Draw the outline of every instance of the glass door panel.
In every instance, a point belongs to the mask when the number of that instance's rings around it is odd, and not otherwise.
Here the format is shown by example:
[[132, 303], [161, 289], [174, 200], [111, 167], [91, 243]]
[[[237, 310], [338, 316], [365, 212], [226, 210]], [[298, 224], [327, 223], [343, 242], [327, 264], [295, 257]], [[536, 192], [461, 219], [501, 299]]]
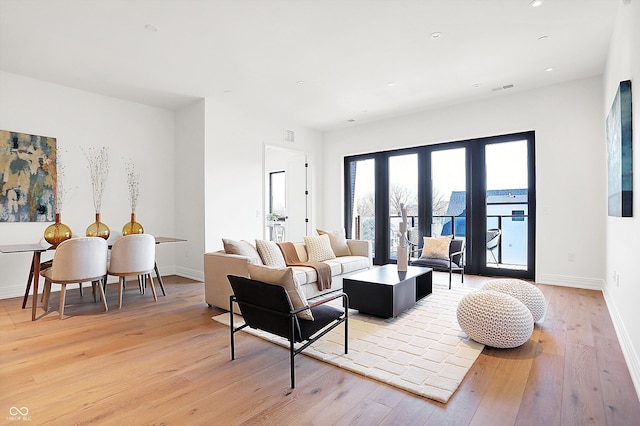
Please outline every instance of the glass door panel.
[[349, 162], [350, 169], [351, 197], [351, 205], [352, 207], [350, 229], [352, 238], [370, 241], [375, 256], [375, 162], [374, 159], [360, 160]]
[[284, 223], [286, 216], [286, 171], [269, 172], [269, 209], [267, 225], [269, 229], [269, 239], [272, 241], [280, 242], [284, 241]]
[[527, 140], [488, 144], [485, 148], [486, 176], [486, 268], [491, 269], [528, 270], [528, 233], [529, 225]]
[[401, 209], [401, 205], [406, 206], [408, 219], [408, 234], [414, 229], [418, 228], [418, 154], [399, 155], [389, 157], [389, 180], [389, 245], [390, 260], [397, 260], [397, 248], [399, 244], [399, 225], [402, 220]]
[[466, 207], [467, 203], [466, 180], [466, 148], [461, 148], [433, 151], [431, 155], [432, 211], [431, 237], [452, 235], [458, 238], [466, 238]]

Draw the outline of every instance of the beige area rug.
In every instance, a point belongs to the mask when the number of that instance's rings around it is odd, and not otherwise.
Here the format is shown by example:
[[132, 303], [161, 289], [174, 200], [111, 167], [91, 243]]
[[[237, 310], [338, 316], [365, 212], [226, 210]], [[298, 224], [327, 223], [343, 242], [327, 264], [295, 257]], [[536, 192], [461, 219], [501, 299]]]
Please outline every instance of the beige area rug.
[[[446, 403], [455, 391], [481, 352], [484, 346], [468, 338], [457, 324], [456, 311], [459, 300], [472, 289], [464, 288], [455, 288], [451, 290], [435, 289], [431, 295], [418, 302], [414, 307], [394, 319], [383, 319], [355, 313], [349, 316], [349, 354], [344, 354], [344, 326], [338, 327], [306, 349], [304, 354], [362, 375], [437, 401]], [[257, 330], [247, 328], [242, 330], [288, 348], [288, 340]], [[214, 316], [212, 319], [229, 326], [229, 313]], [[233, 321], [238, 325], [243, 324], [242, 317], [237, 315]]]

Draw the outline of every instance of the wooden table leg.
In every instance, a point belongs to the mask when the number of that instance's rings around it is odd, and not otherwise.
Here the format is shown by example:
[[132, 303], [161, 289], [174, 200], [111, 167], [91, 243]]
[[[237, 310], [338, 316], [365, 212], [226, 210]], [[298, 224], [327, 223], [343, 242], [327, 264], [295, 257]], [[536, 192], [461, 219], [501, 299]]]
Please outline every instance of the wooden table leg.
[[32, 321], [35, 321], [36, 317], [36, 310], [37, 302], [38, 288], [40, 269], [40, 263], [41, 251], [34, 251], [33, 260], [33, 285], [32, 308]]
[[164, 297], [166, 294], [163, 284], [163, 282], [158, 270], [157, 263], [154, 263], [154, 269]]
[[29, 270], [29, 274], [26, 287], [24, 298], [23, 297], [22, 309], [25, 309], [29, 294], [33, 277], [34, 263], [36, 255], [35, 251], [32, 258], [32, 262]]

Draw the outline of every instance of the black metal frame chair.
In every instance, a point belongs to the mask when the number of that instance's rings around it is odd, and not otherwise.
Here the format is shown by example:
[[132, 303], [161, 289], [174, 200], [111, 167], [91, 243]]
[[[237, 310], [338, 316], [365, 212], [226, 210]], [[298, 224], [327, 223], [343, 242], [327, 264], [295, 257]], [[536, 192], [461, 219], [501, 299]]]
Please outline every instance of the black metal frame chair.
[[[348, 296], [342, 292], [332, 293], [325, 298], [319, 301], [298, 309], [293, 309], [290, 299], [285, 289], [281, 286], [270, 284], [244, 277], [227, 275], [234, 293], [230, 298], [230, 324], [231, 360], [235, 360], [235, 344], [234, 337], [235, 333], [248, 326], [255, 329], [259, 329], [289, 340], [291, 380], [291, 388], [295, 388], [295, 380], [294, 357], [314, 342], [342, 323], [345, 323], [345, 354], [348, 354]], [[233, 318], [233, 303], [237, 303], [244, 320], [245, 324], [235, 328]], [[306, 309], [311, 309], [314, 320], [299, 320], [296, 314]], [[343, 298], [343, 310], [325, 304], [339, 298]], [[294, 343], [304, 343], [296, 350]]]
[[430, 267], [435, 270], [444, 271], [449, 273], [449, 289], [451, 289], [452, 281], [452, 273], [458, 270], [461, 274], [461, 282], [464, 282], [464, 246], [465, 241], [462, 239], [452, 238], [449, 248], [449, 260], [434, 258], [429, 258], [421, 257], [411, 262], [411, 265], [416, 266]]

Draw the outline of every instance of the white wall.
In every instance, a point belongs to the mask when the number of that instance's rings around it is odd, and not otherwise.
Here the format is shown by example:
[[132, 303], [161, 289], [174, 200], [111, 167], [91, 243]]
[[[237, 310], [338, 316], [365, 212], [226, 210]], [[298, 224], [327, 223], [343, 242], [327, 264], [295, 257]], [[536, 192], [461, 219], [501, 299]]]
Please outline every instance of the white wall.
[[[206, 99], [205, 125], [206, 129], [204, 158], [205, 162], [204, 182], [205, 188], [205, 252], [222, 249], [222, 238], [243, 239], [252, 242], [263, 237], [266, 212], [264, 206], [264, 144], [288, 148], [307, 152], [312, 174], [320, 167], [321, 135], [317, 132], [297, 126], [278, 117], [271, 117], [237, 109], [212, 99]], [[294, 144], [282, 142], [284, 129], [294, 130], [296, 135]], [[318, 215], [313, 207], [318, 203], [312, 202], [312, 219], [318, 221]], [[311, 195], [312, 199], [316, 199], [317, 187], [312, 185]], [[318, 179], [312, 178], [312, 184]]]
[[[640, 394], [640, 324], [638, 320], [638, 300], [640, 300], [640, 289], [638, 275], [638, 255], [640, 251], [640, 159], [640, 106], [640, 3], [636, 1], [627, 5], [620, 3], [604, 79], [604, 87], [603, 112], [599, 120], [604, 121], [610, 109], [620, 81], [632, 79], [633, 143], [633, 186], [634, 190], [633, 217], [629, 218], [606, 217], [606, 227], [606, 269], [604, 293], [638, 394]], [[606, 146], [604, 141], [601, 148], [606, 162]], [[619, 282], [614, 281], [614, 274], [618, 274]]]
[[[136, 216], [147, 232], [155, 235], [174, 236], [174, 116], [173, 112], [35, 80], [0, 71], [0, 129], [25, 133], [55, 137], [59, 146], [65, 151], [66, 183], [69, 193], [63, 206], [62, 219], [76, 234], [83, 235], [86, 229], [95, 219], [89, 171], [81, 148], [108, 146], [110, 156], [110, 171], [102, 203], [101, 220], [117, 233], [129, 219], [130, 211], [126, 178], [125, 161], [132, 158], [141, 175], [140, 192]], [[0, 299], [23, 295], [32, 257], [28, 254], [0, 254]], [[0, 223], [0, 244], [37, 243], [50, 223]], [[168, 244], [159, 248], [157, 260], [161, 273], [174, 273], [174, 248]]]
[[197, 280], [204, 280], [203, 267], [204, 237], [205, 216], [204, 205], [205, 199], [204, 182], [203, 178], [205, 165], [204, 157], [205, 147], [205, 101], [203, 99], [176, 112], [175, 153], [175, 200], [176, 236], [187, 240], [187, 242], [175, 244], [176, 256], [176, 273]]
[[[606, 194], [605, 165], [602, 158], [603, 152], [604, 124], [602, 120], [602, 85], [599, 76], [522, 93], [498, 94], [491, 100], [464, 104], [346, 128], [327, 133], [324, 138], [324, 218], [332, 229], [343, 227], [343, 157], [348, 155], [534, 130], [536, 135], [537, 223], [536, 282], [567, 285], [589, 288], [602, 288], [604, 276], [605, 236], [604, 232], [605, 210], [603, 204]], [[575, 261], [568, 261], [568, 251], [575, 252]]]

